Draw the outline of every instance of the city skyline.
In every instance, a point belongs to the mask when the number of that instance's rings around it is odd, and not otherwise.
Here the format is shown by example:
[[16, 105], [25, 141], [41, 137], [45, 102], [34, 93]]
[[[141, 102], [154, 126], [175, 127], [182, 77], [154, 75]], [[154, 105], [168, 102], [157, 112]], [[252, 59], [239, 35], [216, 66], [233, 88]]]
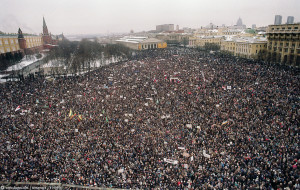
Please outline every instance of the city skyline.
[[76, 0], [56, 0], [50, 1], [28, 0], [21, 1], [13, 0], [0, 0], [0, 4], [5, 8], [0, 13], [0, 32], [17, 33], [19, 26], [26, 33], [40, 34], [42, 31], [42, 19], [44, 15], [50, 33], [59, 34], [63, 32], [65, 34], [96, 34], [119, 33], [127, 33], [131, 30], [137, 32], [144, 31], [155, 30], [156, 25], [165, 24], [173, 24], [181, 27], [199, 28], [210, 23], [220, 26], [224, 24], [227, 26], [235, 25], [239, 17], [247, 27], [251, 27], [255, 23], [257, 27], [270, 25], [274, 23], [275, 15], [282, 15], [282, 21], [285, 22], [288, 16], [294, 16], [295, 22], [299, 22], [300, 14], [296, 7], [300, 7], [300, 1], [294, 0], [283, 1], [281, 0], [272, 0], [256, 1], [245, 0], [241, 1], [235, 0], [229, 0], [225, 2], [221, 0], [203, 1], [190, 0], [186, 1], [180, 0], [167, 0], [161, 1], [155, 0], [151, 1], [139, 0], [101, 0], [103, 1], [91, 0], [84, 1]]

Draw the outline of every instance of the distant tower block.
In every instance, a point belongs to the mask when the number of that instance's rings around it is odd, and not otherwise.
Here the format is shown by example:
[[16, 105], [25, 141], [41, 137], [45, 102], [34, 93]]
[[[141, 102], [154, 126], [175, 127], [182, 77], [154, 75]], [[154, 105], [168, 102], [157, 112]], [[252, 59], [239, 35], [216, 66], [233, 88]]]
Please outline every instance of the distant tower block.
[[282, 24], [282, 16], [280, 15], [275, 15], [275, 18], [274, 25], [278, 25]]
[[176, 28], [177, 31], [179, 31], [179, 25], [177, 25]]
[[239, 18], [236, 25], [239, 26], [243, 26], [243, 23], [241, 18], [239, 16]]
[[294, 17], [292, 16], [288, 16], [287, 19], [287, 24], [294, 24]]

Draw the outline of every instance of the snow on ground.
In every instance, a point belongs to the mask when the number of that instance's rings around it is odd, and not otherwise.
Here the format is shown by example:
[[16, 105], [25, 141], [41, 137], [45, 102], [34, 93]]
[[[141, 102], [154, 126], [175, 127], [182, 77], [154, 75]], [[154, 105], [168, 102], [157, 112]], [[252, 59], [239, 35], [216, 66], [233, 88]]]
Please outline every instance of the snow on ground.
[[2, 83], [6, 82], [6, 79], [1, 79], [4, 77], [9, 76], [9, 74], [0, 74], [0, 83]]
[[50, 60], [50, 61], [42, 66], [42, 68], [46, 68], [57, 67], [62, 67], [65, 65], [61, 62], [64, 62], [61, 60]]
[[42, 57], [38, 59], [37, 57], [36, 59], [36, 55], [26, 56], [21, 60], [21, 62], [7, 68], [6, 71], [20, 70], [21, 69], [31, 64], [44, 58], [45, 56], [46, 55], [42, 54], [41, 53]]

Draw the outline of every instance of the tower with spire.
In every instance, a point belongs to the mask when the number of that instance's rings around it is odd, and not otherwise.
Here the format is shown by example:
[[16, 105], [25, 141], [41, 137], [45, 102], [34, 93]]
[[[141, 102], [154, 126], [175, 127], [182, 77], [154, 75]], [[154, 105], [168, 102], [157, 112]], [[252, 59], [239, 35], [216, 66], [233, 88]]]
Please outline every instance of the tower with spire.
[[51, 36], [48, 31], [48, 30], [44, 17], [43, 18], [43, 32], [42, 37], [44, 46], [48, 44], [52, 44], [52, 40]]
[[238, 21], [237, 19], [237, 24], [235, 25], [239, 26], [243, 26], [243, 23], [241, 18], [239, 17]]
[[44, 18], [43, 16], [43, 35], [49, 35], [48, 29]]

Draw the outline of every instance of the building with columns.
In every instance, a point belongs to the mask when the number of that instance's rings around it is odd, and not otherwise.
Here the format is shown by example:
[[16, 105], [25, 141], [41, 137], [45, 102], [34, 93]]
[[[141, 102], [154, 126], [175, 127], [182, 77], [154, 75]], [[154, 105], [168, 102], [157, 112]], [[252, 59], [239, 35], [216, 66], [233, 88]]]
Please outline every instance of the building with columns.
[[118, 40], [116, 40], [116, 43], [122, 44], [125, 46], [135, 50], [140, 50], [157, 49], [165, 48], [167, 47], [167, 43], [155, 38], [142, 37], [132, 36], [126, 36], [122, 38], [121, 38]]

